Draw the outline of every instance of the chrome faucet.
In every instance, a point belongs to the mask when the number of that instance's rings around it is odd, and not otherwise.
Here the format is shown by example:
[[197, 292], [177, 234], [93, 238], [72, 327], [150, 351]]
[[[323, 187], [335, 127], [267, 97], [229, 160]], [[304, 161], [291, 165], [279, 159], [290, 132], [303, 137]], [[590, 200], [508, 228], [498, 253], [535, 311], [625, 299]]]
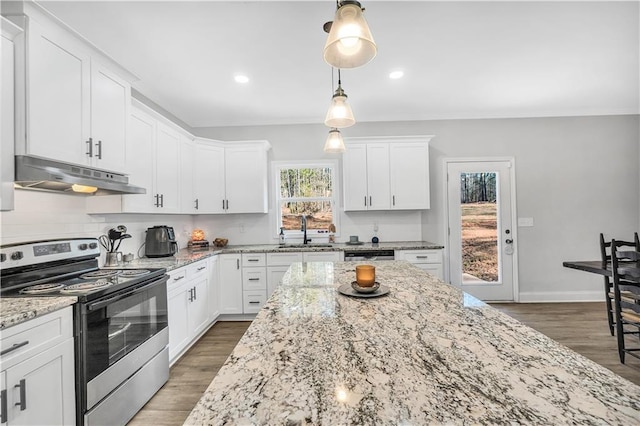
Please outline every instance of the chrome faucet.
[[303, 244], [307, 245], [306, 244], [312, 240], [309, 238], [307, 238], [307, 219], [305, 215], [302, 215], [301, 218], [301, 222], [302, 226], [301, 230], [303, 233]]

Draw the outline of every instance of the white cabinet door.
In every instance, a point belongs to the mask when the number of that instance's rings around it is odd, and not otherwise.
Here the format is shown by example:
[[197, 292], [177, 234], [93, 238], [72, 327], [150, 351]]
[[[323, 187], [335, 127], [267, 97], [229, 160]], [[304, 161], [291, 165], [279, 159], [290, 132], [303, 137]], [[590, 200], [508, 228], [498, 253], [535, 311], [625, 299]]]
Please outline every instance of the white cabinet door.
[[242, 283], [241, 256], [238, 254], [223, 254], [219, 256], [220, 280], [220, 314], [239, 314], [243, 313], [243, 296]]
[[290, 266], [268, 266], [267, 269], [267, 299], [269, 298], [278, 286], [282, 284], [282, 279], [286, 273]]
[[181, 207], [180, 209], [182, 213], [193, 214], [199, 212], [199, 203], [196, 199], [196, 192], [194, 187], [196, 183], [196, 172], [194, 167], [196, 160], [196, 146], [194, 142], [186, 140], [183, 140], [180, 146], [180, 201]]
[[168, 316], [169, 338], [169, 359], [174, 360], [177, 355], [184, 349], [189, 342], [190, 338], [188, 312], [189, 307], [188, 292], [188, 281], [174, 287], [169, 289], [168, 296]]
[[155, 212], [156, 208], [154, 204], [154, 154], [156, 127], [156, 120], [142, 111], [133, 107], [130, 122], [130, 134], [126, 156], [127, 172], [129, 175], [129, 182], [134, 185], [142, 187], [146, 189], [146, 194], [126, 195], [122, 195], [122, 212], [143, 213]]
[[219, 258], [218, 256], [209, 257], [209, 299], [208, 297], [209, 305], [209, 321], [211, 322], [215, 321], [220, 314], [220, 303], [219, 299], [220, 297], [219, 292], [220, 294]]
[[367, 188], [367, 149], [365, 144], [353, 144], [348, 146], [343, 155], [344, 204], [345, 211], [351, 211], [366, 210], [369, 204]]
[[374, 144], [367, 144], [367, 168], [368, 210], [388, 210], [390, 206], [389, 160], [389, 145], [385, 143], [376, 143]]
[[42, 425], [49, 424], [70, 425], [75, 424], [75, 395], [74, 344], [71, 338], [24, 361], [6, 370], [7, 400], [7, 425]]
[[390, 184], [392, 200], [391, 209], [430, 209], [429, 168], [429, 145], [426, 143], [397, 143], [395, 144], [390, 144], [389, 150], [390, 172]]
[[0, 211], [14, 210], [14, 146], [15, 142], [14, 111], [15, 94], [14, 89], [14, 36], [19, 32], [18, 28], [4, 18], [0, 18], [2, 27], [1, 47], [0, 51], [1, 55], [0, 70], [1, 77], [0, 90], [1, 98], [0, 111], [0, 145], [1, 149], [0, 164]]
[[202, 142], [196, 144], [196, 150], [194, 166], [195, 171], [194, 188], [194, 196], [198, 203], [197, 213], [206, 214], [224, 213], [224, 208], [223, 203], [225, 199], [225, 154], [224, 147]]
[[54, 31], [45, 32], [39, 23], [31, 18], [28, 29], [27, 64], [27, 150], [29, 154], [54, 159], [68, 163], [85, 164], [89, 163], [89, 153], [93, 146], [89, 146], [90, 128], [90, 57], [79, 45], [72, 43], [61, 34]]
[[181, 137], [179, 133], [161, 122], [157, 122], [156, 142], [155, 153], [155, 187], [154, 196], [158, 201], [158, 205], [157, 212], [166, 213], [178, 213], [180, 208], [179, 191], [179, 161]]
[[129, 83], [94, 60], [91, 64], [91, 133], [93, 148], [92, 164], [96, 167], [112, 171], [125, 171], [127, 136], [129, 125], [130, 105], [131, 101]]
[[189, 287], [187, 291], [190, 303], [188, 308], [189, 324], [190, 333], [192, 338], [197, 336], [205, 330], [209, 323], [208, 284], [208, 276], [205, 275], [189, 282]]
[[266, 152], [263, 145], [245, 145], [237, 147], [225, 147], [226, 198], [227, 202], [226, 207], [226, 213], [267, 213], [267, 167]]

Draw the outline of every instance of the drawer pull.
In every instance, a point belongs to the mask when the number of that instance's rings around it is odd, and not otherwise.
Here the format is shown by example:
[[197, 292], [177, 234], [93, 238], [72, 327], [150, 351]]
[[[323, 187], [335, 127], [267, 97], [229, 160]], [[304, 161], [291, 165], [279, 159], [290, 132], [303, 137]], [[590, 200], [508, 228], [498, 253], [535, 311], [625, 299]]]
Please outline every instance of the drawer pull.
[[261, 302], [259, 301], [249, 301], [249, 304], [258, 304]]
[[4, 389], [0, 391], [0, 423], [6, 423], [7, 421], [7, 394], [6, 389]]
[[261, 279], [259, 278], [250, 278], [247, 280], [252, 281], [258, 281]]
[[201, 271], [207, 268], [205, 267], [207, 266], [203, 266], [198, 268], [197, 267], [197, 271]]
[[176, 281], [178, 281], [185, 278], [185, 276], [178, 276], [180, 277], [173, 278], [174, 283]]
[[256, 258], [254, 259], [250, 259], [252, 258], [248, 259], [246, 259], [250, 262], [257, 262], [260, 260]]
[[29, 342], [28, 340], [20, 343], [17, 343], [6, 349], [0, 352], [0, 356], [7, 354], [20, 348], [29, 344]]
[[425, 255], [419, 256], [421, 255], [417, 255], [416, 258], [419, 259], [428, 259], [429, 256]]

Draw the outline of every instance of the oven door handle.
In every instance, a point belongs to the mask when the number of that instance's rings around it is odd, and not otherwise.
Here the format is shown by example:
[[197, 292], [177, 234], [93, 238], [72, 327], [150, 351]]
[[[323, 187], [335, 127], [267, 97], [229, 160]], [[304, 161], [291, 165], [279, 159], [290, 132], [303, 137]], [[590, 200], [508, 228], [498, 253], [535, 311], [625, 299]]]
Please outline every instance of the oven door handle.
[[103, 300], [98, 301], [87, 306], [87, 311], [92, 311], [100, 309], [108, 305], [117, 301], [131, 296], [137, 293], [139, 293], [166, 282], [167, 280], [166, 275], [165, 278], [161, 280], [153, 281], [152, 283], [133, 288], [126, 292]]

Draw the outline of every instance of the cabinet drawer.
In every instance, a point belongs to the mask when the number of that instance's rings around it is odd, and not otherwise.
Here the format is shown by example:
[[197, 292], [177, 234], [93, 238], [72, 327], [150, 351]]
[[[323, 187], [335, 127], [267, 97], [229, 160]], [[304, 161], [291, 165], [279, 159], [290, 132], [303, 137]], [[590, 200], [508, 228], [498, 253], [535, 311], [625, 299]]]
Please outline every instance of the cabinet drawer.
[[267, 290], [266, 277], [266, 268], [243, 268], [243, 290]]
[[341, 252], [303, 252], [303, 258], [304, 262], [336, 262], [341, 260]]
[[256, 253], [254, 254], [242, 254], [242, 265], [243, 267], [266, 266], [266, 258], [265, 253]]
[[13, 364], [36, 354], [56, 345], [73, 336], [72, 316], [73, 317], [71, 306], [63, 309], [47, 314], [8, 328], [3, 331], [0, 346], [2, 352], [10, 350], [1, 356], [2, 369], [8, 368]]
[[182, 267], [168, 272], [169, 278], [167, 283], [168, 289], [172, 286], [178, 285], [185, 281], [187, 277], [187, 267]]
[[398, 256], [396, 251], [396, 257], [402, 259], [406, 260], [412, 263], [442, 263], [442, 250], [411, 250], [407, 251], [402, 251], [403, 257]]
[[434, 264], [428, 263], [417, 263], [419, 264], [415, 264], [415, 266], [430, 273], [431, 274], [442, 280], [444, 279], [443, 272], [443, 268], [442, 264], [432, 263]]
[[193, 279], [199, 275], [205, 275], [207, 272], [208, 268], [208, 264], [206, 260], [202, 261], [199, 261], [187, 266], [187, 274], [189, 279]]
[[278, 253], [267, 253], [267, 266], [288, 266], [295, 262], [302, 262], [303, 256], [301, 252], [282, 252]]
[[247, 291], [243, 292], [243, 311], [245, 314], [252, 313], [258, 313], [266, 301], [266, 290], [264, 291]]

